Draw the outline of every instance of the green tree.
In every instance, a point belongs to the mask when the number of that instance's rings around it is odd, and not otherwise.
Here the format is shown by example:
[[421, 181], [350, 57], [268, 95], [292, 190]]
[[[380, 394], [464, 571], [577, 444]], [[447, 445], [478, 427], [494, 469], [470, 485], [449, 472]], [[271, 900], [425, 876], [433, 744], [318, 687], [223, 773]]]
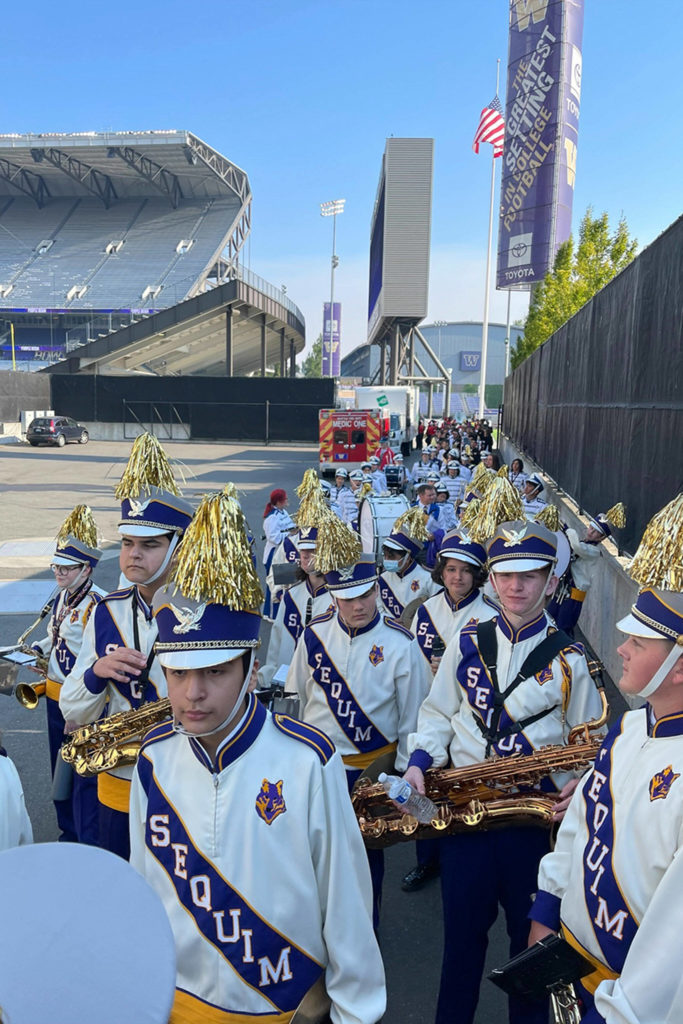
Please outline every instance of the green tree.
[[590, 206], [580, 224], [578, 245], [575, 249], [573, 237], [559, 247], [552, 270], [534, 290], [524, 328], [524, 336], [519, 336], [511, 353], [511, 363], [513, 370], [575, 313], [599, 290], [630, 263], [636, 254], [637, 240], [630, 239], [626, 221], [622, 217], [614, 233], [610, 232], [607, 212], [594, 218]]
[[305, 377], [322, 377], [322, 334], [320, 334], [315, 341], [309, 354], [304, 361], [302, 365], [302, 372]]

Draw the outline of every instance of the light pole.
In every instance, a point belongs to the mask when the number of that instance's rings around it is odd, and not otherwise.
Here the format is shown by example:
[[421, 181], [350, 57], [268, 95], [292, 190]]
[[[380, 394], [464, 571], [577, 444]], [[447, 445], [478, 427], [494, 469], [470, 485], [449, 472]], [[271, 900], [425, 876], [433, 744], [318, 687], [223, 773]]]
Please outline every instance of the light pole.
[[[334, 273], [339, 261], [335, 251], [336, 245], [336, 216], [344, 212], [345, 199], [338, 199], [320, 204], [321, 217], [333, 217], [331, 273], [330, 307], [329, 316], [330, 320], [329, 339], [328, 375], [332, 376], [333, 356], [334, 320]], [[323, 354], [324, 352], [324, 323], [323, 325]]]
[[[447, 326], [447, 322], [442, 320], [435, 320], [432, 324], [438, 328], [438, 358], [441, 363], [441, 327]], [[444, 381], [443, 387], [444, 405], [445, 405], [446, 386]], [[442, 414], [445, 418], [448, 414], [442, 405]]]

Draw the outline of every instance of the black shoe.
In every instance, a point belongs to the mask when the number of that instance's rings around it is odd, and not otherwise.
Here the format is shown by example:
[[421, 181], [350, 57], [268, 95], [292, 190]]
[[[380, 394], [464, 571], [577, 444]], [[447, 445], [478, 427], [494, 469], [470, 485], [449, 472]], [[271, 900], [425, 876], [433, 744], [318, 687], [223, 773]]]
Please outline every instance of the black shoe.
[[439, 876], [440, 870], [439, 863], [433, 861], [425, 864], [418, 864], [405, 875], [402, 881], [401, 887], [404, 892], [413, 892], [418, 890], [424, 886], [427, 882]]

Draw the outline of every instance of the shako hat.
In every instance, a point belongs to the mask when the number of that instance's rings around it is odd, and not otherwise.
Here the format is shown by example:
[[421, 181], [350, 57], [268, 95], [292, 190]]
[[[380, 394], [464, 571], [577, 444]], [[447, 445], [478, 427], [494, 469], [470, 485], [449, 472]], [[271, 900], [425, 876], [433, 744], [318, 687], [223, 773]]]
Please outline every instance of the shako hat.
[[87, 564], [94, 568], [102, 557], [102, 552], [97, 546], [97, 530], [92, 511], [88, 505], [78, 504], [63, 523], [58, 534], [55, 553], [52, 559], [53, 564], [65, 566], [73, 566], [77, 564]]
[[222, 492], [203, 497], [189, 528], [170, 582], [155, 594], [153, 608], [159, 632], [155, 650], [160, 662], [165, 668], [184, 669], [202, 668], [232, 660], [258, 647], [261, 618], [259, 609], [263, 598], [261, 587], [252, 559], [242, 510], [236, 500]]

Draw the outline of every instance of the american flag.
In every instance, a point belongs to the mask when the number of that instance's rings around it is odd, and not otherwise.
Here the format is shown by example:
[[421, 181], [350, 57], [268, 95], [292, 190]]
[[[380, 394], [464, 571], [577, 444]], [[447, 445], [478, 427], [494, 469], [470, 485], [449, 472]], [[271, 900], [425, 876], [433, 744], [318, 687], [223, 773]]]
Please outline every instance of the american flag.
[[494, 146], [493, 154], [494, 158], [502, 155], [505, 130], [502, 107], [497, 95], [486, 108], [482, 109], [480, 120], [473, 143], [473, 149], [475, 153], [479, 153], [479, 144], [485, 142], [490, 143]]

